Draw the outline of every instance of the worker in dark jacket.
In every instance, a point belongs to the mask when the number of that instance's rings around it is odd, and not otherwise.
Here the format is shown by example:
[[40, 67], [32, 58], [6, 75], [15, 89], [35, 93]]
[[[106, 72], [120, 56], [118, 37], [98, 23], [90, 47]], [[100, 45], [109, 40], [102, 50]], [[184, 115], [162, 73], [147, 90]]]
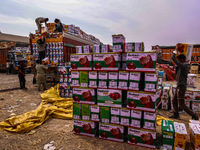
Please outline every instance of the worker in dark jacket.
[[189, 68], [189, 64], [186, 63], [186, 59], [185, 55], [182, 54], [177, 56], [177, 59], [176, 56], [177, 52], [181, 47], [181, 43], [178, 43], [176, 46], [176, 50], [174, 51], [171, 59], [174, 61], [177, 66], [176, 68], [177, 80], [177, 86], [172, 102], [173, 102], [174, 112], [174, 114], [169, 118], [180, 119], [179, 114], [179, 107], [191, 116], [192, 116], [192, 119], [198, 120], [198, 115], [196, 114], [190, 109], [185, 105], [184, 99], [187, 86], [187, 79], [190, 67]]
[[25, 86], [25, 81], [26, 83], [25, 76], [25, 65], [23, 61], [21, 61], [19, 62], [18, 75], [20, 84], [20, 88], [23, 89], [27, 89]]
[[41, 17], [39, 17], [35, 19], [36, 24], [38, 28], [38, 33], [41, 34], [41, 24], [44, 23], [45, 23], [45, 26], [48, 20], [49, 22], [49, 19], [47, 18]]
[[45, 41], [45, 37], [44, 35], [42, 40], [41, 36], [37, 41], [37, 43], [39, 54], [39, 61], [42, 62], [42, 61], [45, 57], [45, 53], [46, 45]]
[[62, 32], [63, 30], [64, 29], [62, 24], [60, 20], [56, 18], [54, 21], [56, 23], [55, 26], [56, 29], [53, 31], [58, 32]]

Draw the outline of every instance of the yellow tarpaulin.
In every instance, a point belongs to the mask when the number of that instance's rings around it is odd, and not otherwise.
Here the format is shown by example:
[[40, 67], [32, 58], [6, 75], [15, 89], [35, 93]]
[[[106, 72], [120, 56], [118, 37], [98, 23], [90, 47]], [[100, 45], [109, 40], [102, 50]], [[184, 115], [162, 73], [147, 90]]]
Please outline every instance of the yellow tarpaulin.
[[168, 119], [159, 115], [157, 115], [156, 120], [157, 125], [161, 125], [162, 124], [162, 120], [169, 120], [174, 121], [170, 119]]
[[46, 91], [42, 94], [41, 95], [42, 102], [41, 103], [36, 110], [31, 111], [20, 115], [9, 118], [2, 122], [0, 122], [0, 130], [3, 130], [13, 132], [21, 133], [28, 132], [35, 128], [39, 126], [51, 117], [59, 118], [64, 119], [72, 119], [73, 112], [73, 102], [72, 98], [61, 98], [59, 95], [59, 84], [55, 86]]

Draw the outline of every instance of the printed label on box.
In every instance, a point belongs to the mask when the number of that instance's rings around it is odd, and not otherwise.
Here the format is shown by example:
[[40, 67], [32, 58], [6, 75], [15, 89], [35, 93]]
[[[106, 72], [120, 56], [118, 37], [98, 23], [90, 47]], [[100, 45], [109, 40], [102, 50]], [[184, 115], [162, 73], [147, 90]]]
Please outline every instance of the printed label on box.
[[124, 140], [123, 141], [124, 137], [124, 127], [122, 126], [116, 125], [106, 124], [100, 123], [99, 126], [99, 138], [109, 140], [120, 142], [123, 142]]
[[135, 92], [129, 91], [127, 93], [127, 108], [131, 109], [140, 110], [144, 110], [152, 112], [155, 112], [156, 101], [157, 99], [157, 95], [153, 93], [149, 94], [151, 93], [136, 92], [138, 93]]
[[131, 144], [139, 146], [144, 146], [150, 148], [156, 148], [156, 132], [147, 131], [140, 129], [136, 129], [129, 127], [128, 130], [128, 144]]
[[127, 53], [126, 70], [129, 71], [139, 71], [150, 72], [154, 72], [156, 71], [155, 66], [156, 68], [156, 53], [150, 53], [145, 52], [141, 53]]
[[102, 89], [97, 89], [97, 101], [98, 105], [103, 106], [121, 107], [122, 105], [122, 91], [120, 90], [103, 89]]
[[74, 55], [70, 55], [71, 66], [72, 70], [92, 70], [92, 55], [88, 54], [89, 55], [84, 55], [78, 54], [80, 55], [76, 55], [72, 54]]
[[95, 91], [94, 89], [80, 88], [73, 88], [73, 102], [77, 103], [90, 104], [95, 104], [96, 100], [95, 99]]
[[93, 70], [111, 71], [111, 70], [114, 71], [118, 71], [120, 67], [120, 64], [121, 58], [120, 54], [112, 53], [109, 53], [105, 54], [94, 54], [93, 57], [93, 61], [94, 65]]

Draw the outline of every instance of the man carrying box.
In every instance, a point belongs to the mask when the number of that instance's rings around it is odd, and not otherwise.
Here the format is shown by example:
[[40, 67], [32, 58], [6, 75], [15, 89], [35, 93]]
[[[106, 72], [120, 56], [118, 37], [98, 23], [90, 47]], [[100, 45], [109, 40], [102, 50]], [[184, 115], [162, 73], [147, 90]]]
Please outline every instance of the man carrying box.
[[[174, 114], [171, 116], [169, 116], [169, 118], [180, 119], [179, 114], [179, 108], [180, 108], [190, 115], [191, 117], [192, 115], [192, 119], [198, 120], [198, 116], [190, 109], [185, 105], [184, 98], [187, 85], [187, 79], [190, 67], [189, 68], [189, 64], [186, 64], [186, 59], [185, 55], [182, 54], [177, 56], [177, 60], [176, 57], [177, 51], [182, 48], [182, 44], [180, 43], [179, 42], [176, 46], [176, 50], [172, 52], [174, 53], [173, 54], [171, 58], [175, 63], [177, 65], [176, 69], [177, 81], [177, 87], [172, 101], [173, 103], [174, 110]], [[170, 61], [167, 62], [171, 63]], [[162, 61], [162, 59], [159, 60]], [[165, 62], [166, 64], [166, 61]]]

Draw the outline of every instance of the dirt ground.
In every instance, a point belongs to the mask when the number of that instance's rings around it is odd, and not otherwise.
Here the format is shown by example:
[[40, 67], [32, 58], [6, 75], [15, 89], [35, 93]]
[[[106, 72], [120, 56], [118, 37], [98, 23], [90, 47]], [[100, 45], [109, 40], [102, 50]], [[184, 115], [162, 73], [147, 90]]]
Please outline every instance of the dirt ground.
[[[126, 143], [120, 143], [98, 139], [99, 138], [90, 138], [90, 137], [74, 135], [72, 131], [73, 129], [73, 120], [66, 120], [51, 118], [41, 125], [30, 132], [22, 134], [6, 132], [7, 131], [0, 131], [0, 150], [39, 150], [43, 149], [44, 145], [52, 141], [54, 141], [57, 150], [75, 150], [79, 149], [84, 150], [91, 150], [95, 149], [102, 150], [117, 150], [136, 149], [134, 150], [149, 149], [145, 148], [133, 146]], [[9, 118], [13, 115], [19, 115], [29, 111], [34, 110], [38, 107], [41, 101], [40, 96], [43, 92], [37, 92], [37, 86], [32, 84], [32, 74], [26, 74], [26, 86], [29, 90], [21, 90], [19, 89], [11, 91], [4, 92], [0, 92], [0, 99], [3, 98], [3, 100], [0, 100], [0, 122], [4, 121], [5, 119]], [[4, 73], [0, 73], [0, 90], [19, 87], [19, 83], [17, 75], [7, 75]], [[181, 116], [181, 120], [174, 120], [176, 121], [185, 123], [188, 130], [188, 120], [192, 118], [183, 112], [180, 116]], [[157, 113], [165, 117], [171, 114], [168, 111], [158, 110]], [[157, 125], [157, 137], [158, 141], [161, 141], [161, 127]], [[190, 149], [189, 138], [189, 134], [187, 137], [187, 145], [186, 150]], [[165, 82], [171, 84], [175, 84], [175, 82]], [[199, 77], [196, 83], [199, 83], [200, 79]], [[200, 85], [197, 86], [200, 88]]]

